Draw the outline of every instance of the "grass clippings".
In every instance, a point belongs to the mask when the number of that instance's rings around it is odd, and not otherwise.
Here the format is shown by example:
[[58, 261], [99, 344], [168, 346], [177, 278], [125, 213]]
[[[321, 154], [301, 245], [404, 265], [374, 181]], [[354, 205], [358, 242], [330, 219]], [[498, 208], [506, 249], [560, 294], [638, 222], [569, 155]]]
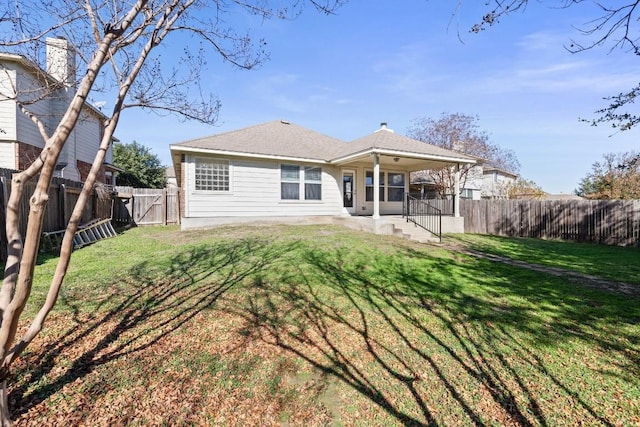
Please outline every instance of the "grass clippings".
[[[75, 252], [62, 296], [43, 332], [13, 368], [9, 397], [16, 425], [149, 426], [180, 425], [242, 426], [544, 425], [637, 425], [640, 421], [640, 304], [636, 297], [574, 284], [565, 278], [462, 254], [439, 246], [425, 245], [333, 227], [226, 227], [184, 234], [175, 228], [138, 228]], [[42, 259], [27, 316], [35, 314], [56, 259]], [[525, 252], [527, 241], [517, 242]]]

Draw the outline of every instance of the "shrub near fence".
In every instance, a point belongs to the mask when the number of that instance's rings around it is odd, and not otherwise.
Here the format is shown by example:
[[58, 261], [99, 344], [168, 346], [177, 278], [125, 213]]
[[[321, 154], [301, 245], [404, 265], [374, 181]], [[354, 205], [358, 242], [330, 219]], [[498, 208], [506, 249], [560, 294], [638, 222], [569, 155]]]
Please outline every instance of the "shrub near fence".
[[574, 200], [570, 201], [508, 200], [461, 200], [460, 211], [465, 220], [465, 233], [489, 234], [513, 237], [529, 237], [566, 240], [628, 246], [640, 246], [640, 200]]

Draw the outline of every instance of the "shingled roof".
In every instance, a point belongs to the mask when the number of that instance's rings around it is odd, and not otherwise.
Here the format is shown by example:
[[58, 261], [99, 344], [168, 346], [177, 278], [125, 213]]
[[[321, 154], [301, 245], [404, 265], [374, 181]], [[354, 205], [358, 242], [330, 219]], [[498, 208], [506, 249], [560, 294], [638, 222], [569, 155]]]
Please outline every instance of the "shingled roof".
[[330, 163], [339, 163], [344, 159], [366, 154], [376, 151], [436, 160], [473, 163], [475, 159], [469, 156], [399, 135], [388, 129], [382, 129], [352, 142], [346, 142], [308, 129], [283, 120], [277, 120], [242, 129], [191, 140], [171, 145], [172, 151], [198, 151], [225, 154], [242, 154], [256, 157], [298, 159]]
[[440, 159], [444, 161], [457, 161], [474, 163], [475, 159], [469, 156], [397, 134], [390, 130], [383, 128], [373, 133], [346, 144], [333, 160], [338, 160], [344, 158], [366, 153], [384, 151], [395, 154], [435, 159]]
[[195, 139], [172, 145], [172, 150], [183, 148], [230, 154], [237, 153], [259, 157], [296, 158], [303, 160], [312, 160], [326, 162], [336, 156], [344, 147], [346, 143], [340, 140], [282, 120], [278, 120], [253, 126], [238, 130], [201, 138]]

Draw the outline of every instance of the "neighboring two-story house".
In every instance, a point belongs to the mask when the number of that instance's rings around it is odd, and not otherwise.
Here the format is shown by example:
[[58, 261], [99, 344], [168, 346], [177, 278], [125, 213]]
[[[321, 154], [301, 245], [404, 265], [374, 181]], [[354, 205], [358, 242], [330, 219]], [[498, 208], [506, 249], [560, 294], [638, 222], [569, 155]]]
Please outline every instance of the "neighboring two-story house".
[[[478, 200], [483, 199], [509, 199], [508, 193], [510, 186], [514, 184], [519, 175], [485, 164], [468, 165], [468, 169], [460, 183], [460, 197], [463, 199]], [[412, 176], [411, 187], [411, 191], [417, 193], [422, 193], [427, 198], [441, 198], [442, 190], [430, 175], [429, 171], [421, 171]], [[450, 198], [450, 194], [445, 197]]]
[[[60, 38], [46, 38], [46, 71], [23, 56], [9, 53], [0, 53], [0, 168], [23, 170], [37, 157], [44, 147], [44, 141], [35, 123], [22, 111], [16, 98], [42, 122], [47, 132], [51, 133], [59, 122], [75, 92], [76, 73], [76, 51], [67, 40]], [[60, 155], [56, 169], [56, 176], [78, 181], [84, 181], [88, 175], [104, 132], [105, 115], [97, 108], [86, 102], [79, 119]], [[97, 181], [115, 185], [115, 169], [112, 165], [112, 152], [111, 147], [106, 155], [102, 171]]]
[[509, 199], [509, 189], [515, 182], [518, 176], [519, 175], [497, 168], [485, 164], [482, 168], [483, 179], [482, 180], [482, 188], [481, 197], [484, 199]]

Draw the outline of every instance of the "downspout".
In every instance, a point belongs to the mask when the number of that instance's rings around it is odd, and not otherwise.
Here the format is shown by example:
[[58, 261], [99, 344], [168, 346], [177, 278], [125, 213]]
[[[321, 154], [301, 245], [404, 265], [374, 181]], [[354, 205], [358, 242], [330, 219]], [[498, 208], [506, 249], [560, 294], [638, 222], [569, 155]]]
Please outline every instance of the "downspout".
[[373, 155], [374, 162], [373, 179], [373, 185], [374, 189], [373, 196], [373, 220], [380, 219], [380, 199], [379, 195], [380, 181], [380, 171], [379, 156], [376, 152]]

